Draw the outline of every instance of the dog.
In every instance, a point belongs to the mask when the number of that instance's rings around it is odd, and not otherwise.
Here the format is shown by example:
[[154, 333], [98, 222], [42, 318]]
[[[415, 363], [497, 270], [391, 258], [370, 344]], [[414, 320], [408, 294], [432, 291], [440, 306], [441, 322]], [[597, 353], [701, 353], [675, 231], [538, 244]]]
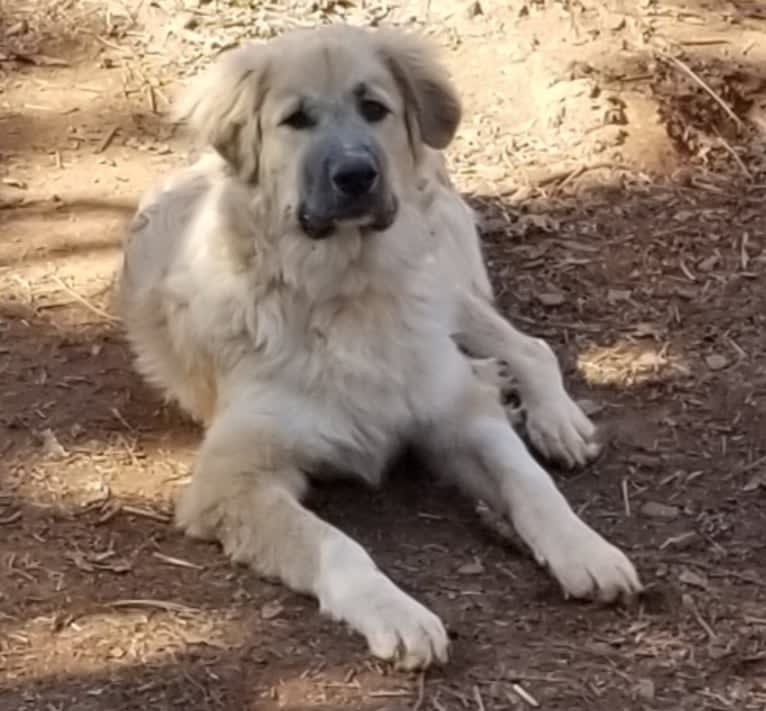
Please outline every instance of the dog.
[[200, 157], [144, 196], [127, 233], [117, 297], [138, 370], [206, 428], [189, 481], [176, 502], [176, 524], [191, 537], [219, 541], [230, 558], [319, 601], [320, 610], [363, 634], [372, 654], [410, 670], [448, 661], [448, 637], [441, 619], [390, 581], [358, 543], [301, 505], [310, 477], [349, 475], [377, 486], [388, 464], [401, 448], [409, 445], [433, 462], [439, 473], [510, 520], [539, 563], [547, 567], [567, 596], [611, 601], [639, 593], [642, 584], [630, 560], [580, 519], [512, 427], [500, 401], [500, 390], [514, 379], [523, 402], [530, 442], [547, 458], [581, 466], [598, 454], [594, 426], [566, 392], [556, 357], [546, 342], [521, 333], [496, 311], [473, 214], [451, 183], [443, 153], [459, 127], [462, 103], [434, 48], [416, 34], [335, 25], [289, 33], [270, 41], [229, 50], [189, 86], [176, 111], [203, 149]]

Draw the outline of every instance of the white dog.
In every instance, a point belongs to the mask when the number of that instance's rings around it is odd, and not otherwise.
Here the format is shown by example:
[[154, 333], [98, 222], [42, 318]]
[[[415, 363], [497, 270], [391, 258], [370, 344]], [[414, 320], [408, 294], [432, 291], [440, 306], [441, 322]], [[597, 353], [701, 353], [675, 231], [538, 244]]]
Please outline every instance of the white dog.
[[[177, 503], [177, 523], [191, 536], [220, 540], [229, 556], [318, 599], [322, 610], [363, 633], [373, 653], [409, 669], [448, 659], [448, 639], [440, 619], [396, 586], [356, 542], [300, 505], [310, 476], [345, 472], [377, 485], [385, 466], [404, 444], [414, 445], [469, 494], [485, 501], [508, 518], [541, 564], [546, 565], [568, 596], [613, 599], [640, 591], [639, 577], [625, 555], [580, 520], [511, 427], [500, 404], [499, 387], [511, 377], [519, 383], [530, 441], [546, 456], [581, 465], [597, 453], [593, 426], [566, 393], [554, 353], [544, 342], [521, 334], [496, 312], [471, 212], [449, 182], [441, 153], [459, 127], [460, 103], [445, 71], [420, 39], [390, 31], [333, 26], [286, 35], [269, 43], [230, 51], [193, 85], [180, 110], [198, 140], [216, 150], [144, 198], [127, 241], [120, 293], [121, 307], [140, 371], [207, 427], [190, 482]], [[481, 360], [466, 358], [456, 344]]]

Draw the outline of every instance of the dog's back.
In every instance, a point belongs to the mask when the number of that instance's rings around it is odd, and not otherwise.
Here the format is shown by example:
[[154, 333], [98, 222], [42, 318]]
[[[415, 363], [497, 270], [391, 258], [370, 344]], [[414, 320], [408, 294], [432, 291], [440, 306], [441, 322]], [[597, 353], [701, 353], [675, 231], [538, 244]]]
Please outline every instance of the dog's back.
[[214, 407], [215, 389], [209, 367], [196, 344], [189, 348], [177, 336], [185, 326], [184, 312], [187, 306], [183, 287], [174, 292], [167, 278], [183, 279], [186, 272], [183, 261], [188, 259], [190, 228], [198, 211], [212, 187], [210, 158], [179, 172], [163, 183], [149, 189], [142, 198], [125, 240], [123, 265], [117, 283], [117, 307], [125, 323], [127, 334], [136, 355], [136, 365], [144, 377], [170, 397], [178, 400], [184, 410], [200, 421], [208, 420]]

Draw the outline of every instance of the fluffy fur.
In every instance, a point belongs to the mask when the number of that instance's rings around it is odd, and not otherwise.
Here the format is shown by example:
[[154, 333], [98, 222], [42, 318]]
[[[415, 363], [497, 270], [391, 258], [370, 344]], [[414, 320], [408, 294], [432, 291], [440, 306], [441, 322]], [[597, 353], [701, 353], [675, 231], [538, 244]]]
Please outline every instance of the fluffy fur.
[[[543, 454], [571, 465], [585, 463], [598, 452], [592, 424], [566, 393], [555, 356], [545, 342], [523, 335], [497, 313], [471, 212], [449, 182], [441, 152], [459, 127], [460, 103], [446, 73], [424, 41], [405, 34], [337, 26], [286, 35], [267, 44], [240, 48], [224, 55], [207, 74], [194, 80], [179, 111], [200, 143], [215, 150], [146, 195], [131, 226], [120, 283], [121, 308], [140, 372], [206, 426], [189, 485], [177, 500], [177, 523], [191, 536], [219, 540], [229, 556], [318, 599], [322, 610], [364, 634], [372, 653], [409, 669], [446, 661], [449, 641], [440, 619], [389, 581], [359, 544], [300, 505], [308, 477], [341, 472], [377, 485], [387, 463], [406, 442], [434, 459], [437, 470], [508, 517], [541, 564], [546, 565], [568, 596], [611, 600], [641, 589], [635, 569], [625, 556], [580, 520], [513, 430], [499, 401], [498, 390], [511, 377], [518, 382], [531, 441]], [[344, 112], [360, 82], [387, 104], [391, 114], [366, 128], [386, 158], [388, 187], [400, 203], [394, 224], [375, 234], [352, 222], [339, 224], [331, 238], [309, 240], [298, 224], [302, 162], [323, 129], [291, 130], [282, 119], [299, 96], [320, 111]]]

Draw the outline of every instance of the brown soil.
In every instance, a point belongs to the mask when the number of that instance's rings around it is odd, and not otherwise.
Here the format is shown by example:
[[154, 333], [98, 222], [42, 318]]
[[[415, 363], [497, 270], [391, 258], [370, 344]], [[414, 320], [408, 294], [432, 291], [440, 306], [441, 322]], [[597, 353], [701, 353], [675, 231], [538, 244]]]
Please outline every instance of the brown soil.
[[[350, 3], [139, 2], [0, 2], [0, 652], [0, 707], [4, 710], [243, 709], [581, 710], [753, 710], [766, 708], [766, 347], [766, 14], [760, 2], [470, 2]], [[450, 156], [457, 180], [482, 217], [488, 257], [503, 309], [528, 331], [550, 339], [567, 366], [568, 380], [612, 437], [606, 455], [585, 471], [557, 477], [581, 515], [631, 553], [650, 588], [644, 600], [629, 611], [564, 602], [554, 584], [527, 556], [481, 526], [473, 508], [406, 461], [380, 493], [342, 485], [317, 491], [313, 505], [365, 544], [386, 572], [443, 616], [455, 640], [450, 665], [407, 677], [369, 659], [361, 639], [317, 615], [315, 604], [230, 565], [215, 546], [187, 541], [169, 525], [173, 495], [186, 473], [199, 434], [134, 376], [118, 322], [110, 315], [109, 291], [123, 225], [143, 187], [183, 159], [183, 148], [164, 119], [175, 80], [202, 67], [213, 53], [244, 36], [266, 36], [292, 23], [336, 19], [344, 13], [358, 21], [398, 21], [428, 27], [443, 45], [470, 110]]]

